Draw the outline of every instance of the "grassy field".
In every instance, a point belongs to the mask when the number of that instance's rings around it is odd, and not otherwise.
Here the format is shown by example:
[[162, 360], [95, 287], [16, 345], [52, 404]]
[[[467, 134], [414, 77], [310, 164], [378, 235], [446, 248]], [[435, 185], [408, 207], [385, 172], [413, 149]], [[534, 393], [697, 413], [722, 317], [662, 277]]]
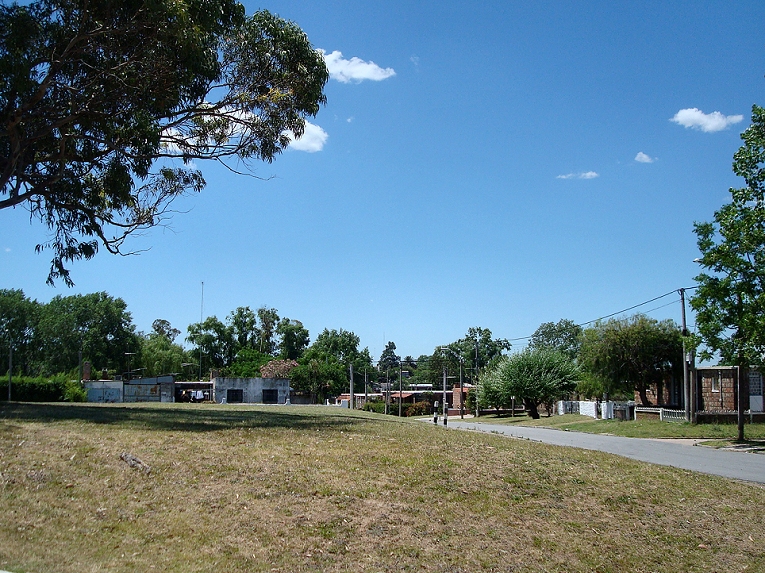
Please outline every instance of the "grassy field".
[[[13, 404], [0, 406], [0, 569], [21, 573], [56, 571], [73, 573], [147, 571], [189, 572], [410, 571], [468, 572], [495, 571], [651, 572], [765, 571], [765, 487], [631, 461], [614, 456], [444, 428], [425, 423], [327, 407], [262, 407], [207, 405], [133, 405]], [[120, 458], [123, 451], [140, 458], [151, 470], [131, 467]]]
[[[597, 420], [590, 417], [574, 414], [567, 414], [559, 416], [543, 417], [534, 420], [524, 415], [515, 417], [507, 416], [485, 415], [470, 421], [495, 424], [515, 424], [519, 425], [548, 427], [599, 434], [607, 434], [628, 437], [653, 438], [707, 438], [711, 440], [734, 440], [737, 436], [737, 424], [692, 424], [684, 422], [667, 422], [647, 419], [632, 421], [606, 420]], [[765, 423], [750, 424], [746, 423], [745, 428], [745, 437], [757, 442], [765, 439]]]

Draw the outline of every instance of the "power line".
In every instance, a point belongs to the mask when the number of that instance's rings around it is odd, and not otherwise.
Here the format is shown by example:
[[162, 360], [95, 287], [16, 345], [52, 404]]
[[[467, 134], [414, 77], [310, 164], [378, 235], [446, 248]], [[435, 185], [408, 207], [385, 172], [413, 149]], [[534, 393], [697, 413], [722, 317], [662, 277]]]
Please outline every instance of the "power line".
[[[666, 293], [643, 302], [621, 310], [595, 319], [579, 324], [576, 326], [583, 327], [598, 321], [613, 317], [635, 309], [666, 297], [679, 292], [680, 289], [675, 289]], [[528, 340], [534, 335], [530, 335], [524, 337], [509, 339], [507, 340], [511, 342]], [[677, 301], [672, 302], [653, 309], [646, 312], [651, 312], [660, 308], [673, 304]], [[692, 290], [699, 287], [685, 287], [684, 290]]]

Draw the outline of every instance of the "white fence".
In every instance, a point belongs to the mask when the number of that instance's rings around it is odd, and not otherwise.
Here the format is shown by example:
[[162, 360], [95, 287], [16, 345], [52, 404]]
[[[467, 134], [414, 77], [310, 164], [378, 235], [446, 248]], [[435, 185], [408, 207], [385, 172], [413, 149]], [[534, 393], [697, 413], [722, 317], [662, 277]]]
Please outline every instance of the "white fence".
[[559, 415], [570, 413], [577, 413], [584, 416], [595, 418], [610, 419], [614, 419], [614, 402], [574, 401], [559, 401], [557, 411]]
[[682, 422], [686, 421], [684, 410], [679, 410], [654, 407], [635, 407], [636, 419], [639, 413], [658, 414], [661, 421], [673, 421]]

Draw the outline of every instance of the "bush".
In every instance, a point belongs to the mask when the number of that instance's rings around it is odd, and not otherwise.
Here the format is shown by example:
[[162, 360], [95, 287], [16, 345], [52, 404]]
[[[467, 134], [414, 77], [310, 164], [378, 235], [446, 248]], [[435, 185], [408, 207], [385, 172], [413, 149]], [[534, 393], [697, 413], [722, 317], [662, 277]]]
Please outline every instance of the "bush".
[[378, 401], [368, 401], [364, 404], [363, 409], [364, 411], [368, 411], [376, 413], [385, 414], [385, 402], [377, 400]]
[[[60, 374], [50, 378], [42, 377], [38, 378], [24, 377], [12, 377], [11, 398], [15, 401], [40, 402], [85, 401], [87, 396], [78, 381], [72, 380], [68, 374]], [[8, 392], [8, 380], [7, 374], [0, 383], [0, 400], [7, 400]]]
[[404, 411], [404, 414], [406, 417], [421, 416], [429, 415], [432, 411], [432, 404], [428, 402], [424, 401], [408, 405]]
[[69, 380], [65, 382], [64, 393], [64, 401], [69, 402], [87, 402], [87, 393], [78, 380]]

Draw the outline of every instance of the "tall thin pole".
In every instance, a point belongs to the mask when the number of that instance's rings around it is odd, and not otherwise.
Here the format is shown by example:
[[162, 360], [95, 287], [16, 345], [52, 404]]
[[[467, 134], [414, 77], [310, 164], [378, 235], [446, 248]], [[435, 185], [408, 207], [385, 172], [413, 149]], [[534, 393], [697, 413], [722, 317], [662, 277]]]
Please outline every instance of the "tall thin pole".
[[447, 368], [448, 367], [444, 366], [443, 371], [443, 420], [444, 426], [447, 426], [448, 415], [447, 392]]
[[681, 313], [682, 324], [683, 348], [683, 381], [684, 393], [685, 415], [686, 421], [691, 422], [691, 394], [689, 370], [688, 358], [685, 339], [688, 334], [686, 322], [685, 299], [685, 289], [681, 288], [679, 291], [681, 302], [682, 315]]
[[390, 392], [390, 391], [389, 368], [390, 367], [386, 368], [386, 392], [385, 411], [385, 415], [389, 414]]
[[[201, 285], [201, 298], [200, 321], [200, 328], [203, 321], [204, 307], [204, 283], [202, 280]], [[200, 348], [199, 371], [199, 380], [202, 381], [202, 349], [201, 338], [200, 341]]]
[[464, 419], [464, 393], [463, 372], [463, 362], [460, 358], [460, 415], [461, 419]]
[[8, 379], [8, 402], [12, 401], [11, 400], [12, 373], [12, 364], [13, 366], [12, 357], [12, 345], [9, 338], [9, 361], [8, 374], [9, 378]]
[[401, 417], [402, 415], [402, 366], [400, 361], [399, 372], [399, 399], [398, 416]]
[[355, 406], [354, 385], [353, 362], [350, 365], [350, 409], [354, 409]]
[[364, 386], [364, 402], [365, 406], [368, 400], [368, 387], [367, 385], [368, 381], [368, 377], [367, 379], [368, 374], [366, 369], [365, 367], [364, 376], [365, 376], [364, 381], [365, 379]]

